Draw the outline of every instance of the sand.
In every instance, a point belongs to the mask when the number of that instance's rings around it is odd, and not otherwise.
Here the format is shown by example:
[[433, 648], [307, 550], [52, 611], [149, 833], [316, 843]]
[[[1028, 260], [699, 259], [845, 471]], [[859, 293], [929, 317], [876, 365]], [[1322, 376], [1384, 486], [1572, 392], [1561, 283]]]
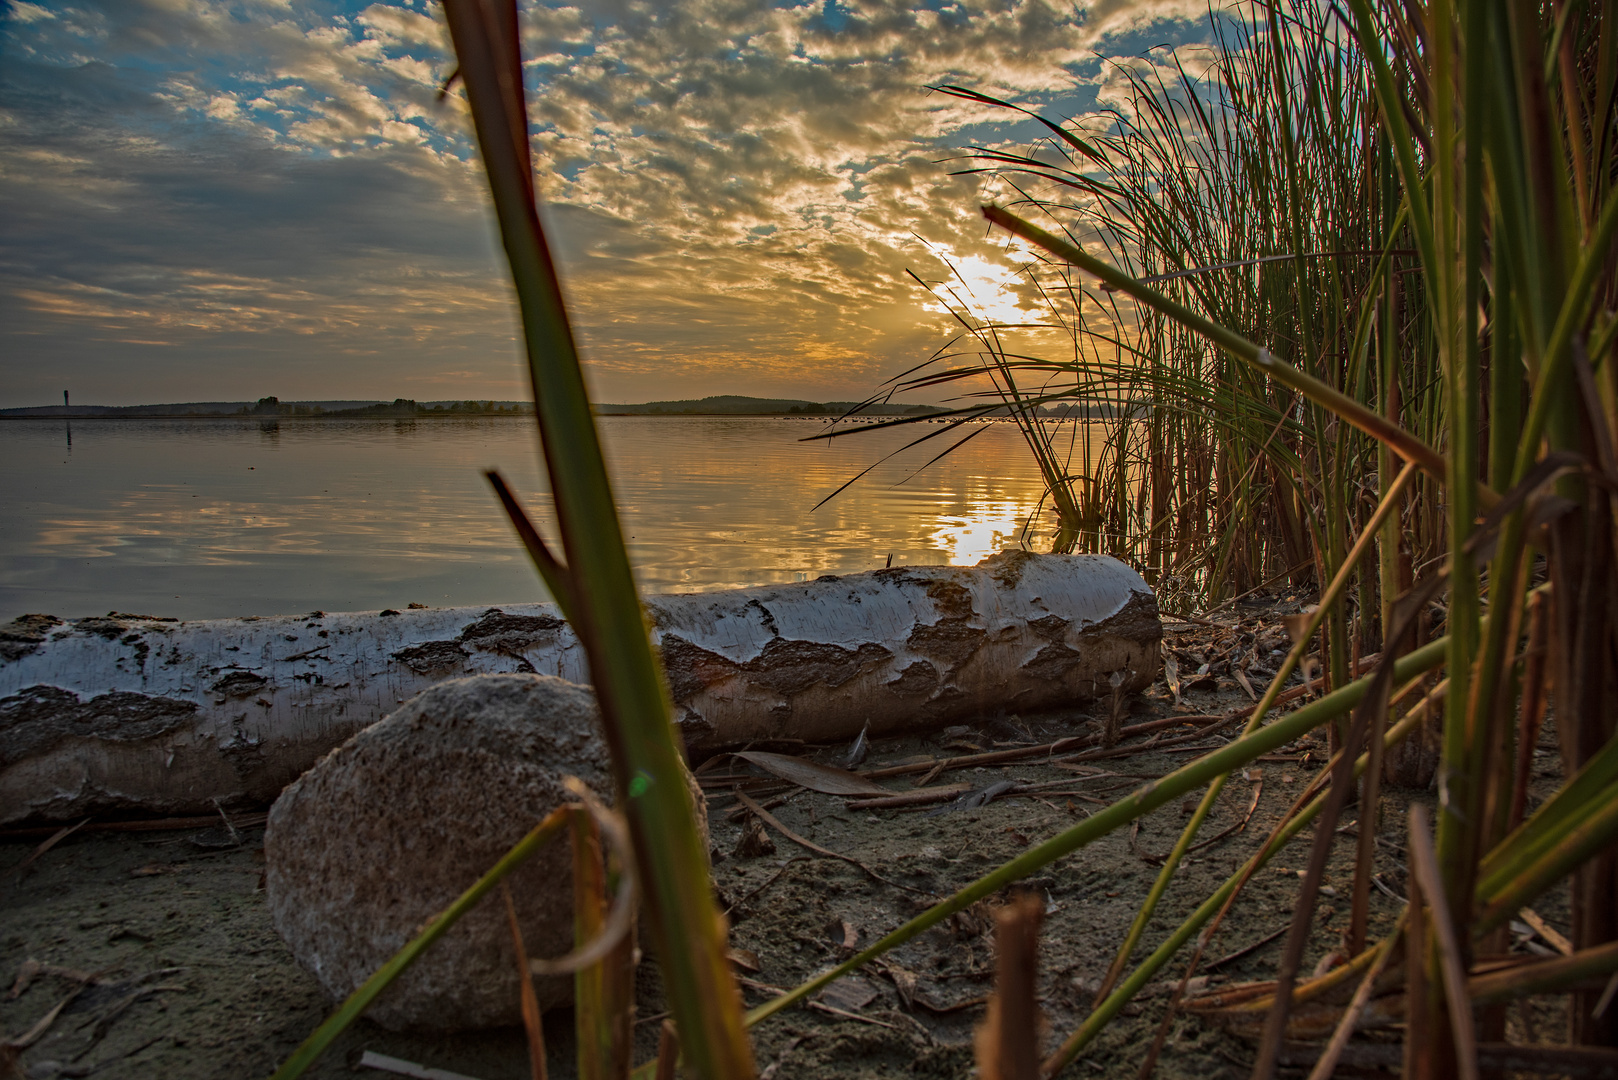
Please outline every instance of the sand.
[[[214, 830], [141, 835], [78, 833], [41, 857], [21, 880], [9, 872], [34, 850], [31, 842], [0, 845], [0, 977], [10, 981], [33, 959], [46, 969], [15, 999], [0, 992], [0, 1032], [14, 1039], [71, 996], [51, 1028], [21, 1055], [26, 1075], [191, 1078], [268, 1076], [332, 1008], [270, 927], [262, 889], [262, 830], [244, 828], [239, 845]], [[929, 893], [945, 896], [1127, 791], [1194, 758], [1188, 751], [1139, 753], [1087, 763], [1098, 771], [1086, 776], [1035, 762], [976, 767], [934, 781], [1071, 783], [964, 811], [851, 811], [842, 798], [798, 790], [773, 812], [785, 826], [827, 848], [856, 857], [914, 892], [879, 883], [848, 862], [818, 856], [772, 832], [773, 852], [741, 853], [742, 825], [728, 818], [732, 795], [709, 788], [716, 891], [731, 914], [733, 946], [749, 955], [746, 996], [750, 1006], [827, 968], [921, 910]], [[971, 1036], [992, 978], [991, 917], [982, 903], [890, 953], [886, 962], [832, 987], [824, 1002], [851, 1015], [792, 1008], [754, 1030], [758, 1065], [776, 1077], [860, 1078], [971, 1075]], [[1078, 1023], [1195, 799], [1174, 804], [1051, 865], [1023, 884], [1047, 900], [1039, 964], [1048, 1049]], [[1145, 935], [1150, 948], [1253, 852], [1320, 765], [1325, 745], [1319, 738], [1297, 742], [1231, 780], [1202, 836], [1247, 825], [1187, 860]], [[386, 1075], [356, 1066], [366, 1049], [485, 1080], [526, 1077], [524, 1038], [516, 1028], [441, 1038], [390, 1033], [361, 1020], [307, 1074], [313, 1076]], [[1092, 733], [1101, 710], [986, 718], [972, 728], [875, 743], [865, 768]], [[1210, 963], [1269, 937], [1289, 921], [1306, 849], [1295, 845], [1257, 876], [1206, 954]], [[1247, 1075], [1253, 1057], [1249, 1042], [1182, 1014], [1173, 1023], [1155, 1075], [1203, 1080]], [[1130, 1006], [1065, 1075], [1133, 1076], [1161, 1021], [1168, 986], [1159, 984]], [[1178, 706], [1161, 682], [1132, 703], [1124, 723], [1229, 710], [1250, 700], [1216, 665]], [[1306, 971], [1335, 944], [1346, 921], [1356, 815], [1348, 811], [1326, 883], [1345, 888], [1317, 905]], [[664, 1006], [652, 963], [641, 968], [637, 1061], [652, 1055]], [[1215, 985], [1271, 977], [1283, 942], [1278, 938], [1209, 972]], [[572, 1077], [571, 1013], [564, 1008], [545, 1017], [553, 1077]], [[1410, 793], [1391, 793], [1374, 825], [1397, 853]], [[1192, 658], [1223, 638], [1208, 628], [1182, 627], [1166, 636]], [[1372, 934], [1389, 927], [1401, 904], [1380, 890], [1372, 894]], [[1403, 864], [1390, 857], [1378, 872], [1392, 894], [1403, 894]], [[784, 748], [832, 764], [846, 747]], [[882, 781], [897, 793], [912, 791], [913, 776]], [[1184, 958], [1162, 973], [1179, 977]]]

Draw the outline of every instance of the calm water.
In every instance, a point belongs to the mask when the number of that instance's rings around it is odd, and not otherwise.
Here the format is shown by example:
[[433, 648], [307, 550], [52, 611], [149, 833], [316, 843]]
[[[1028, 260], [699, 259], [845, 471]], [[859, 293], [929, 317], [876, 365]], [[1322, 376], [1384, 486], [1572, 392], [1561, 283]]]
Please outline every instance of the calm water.
[[[531, 420], [419, 421], [72, 421], [5, 421], [0, 430], [0, 621], [28, 611], [76, 617], [114, 610], [191, 618], [403, 607], [516, 603], [546, 597], [480, 471], [501, 468], [543, 529], [549, 524]], [[818, 422], [780, 419], [617, 417], [601, 420], [617, 495], [640, 584], [653, 591], [680, 591], [792, 581], [901, 563], [970, 563], [1019, 541], [1025, 520], [1040, 504], [1041, 482], [1016, 429], [996, 422], [942, 461], [916, 471], [958, 435], [942, 436], [888, 461], [818, 511], [811, 508], [845, 481], [918, 434], [944, 430], [931, 424], [814, 443], [799, 440], [822, 429]]]

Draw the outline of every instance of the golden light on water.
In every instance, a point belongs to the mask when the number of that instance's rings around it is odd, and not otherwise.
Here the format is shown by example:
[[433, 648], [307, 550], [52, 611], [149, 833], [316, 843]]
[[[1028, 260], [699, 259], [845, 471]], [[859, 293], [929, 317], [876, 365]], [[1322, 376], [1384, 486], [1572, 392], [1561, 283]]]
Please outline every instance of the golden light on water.
[[948, 564], [959, 566], [975, 565], [983, 559], [1007, 548], [1017, 546], [1022, 533], [1024, 517], [1028, 509], [1011, 502], [988, 502], [974, 508], [966, 519], [943, 519], [933, 532], [932, 543], [937, 549], [946, 553]]
[[[399, 608], [404, 604], [489, 605], [544, 599], [543, 592], [480, 472], [496, 464], [534, 509], [545, 505], [531, 425], [505, 419], [400, 423], [390, 421], [284, 422], [268, 433], [255, 421], [77, 423], [71, 452], [59, 423], [17, 422], [0, 430], [0, 498], [13, 512], [0, 528], [0, 615], [42, 611], [77, 617], [114, 608], [188, 618]], [[780, 418], [607, 417], [602, 426], [637, 579], [647, 592], [678, 592], [792, 582], [903, 565], [971, 565], [1021, 543], [1025, 518], [1040, 506], [1044, 483], [1014, 424], [985, 422], [981, 429], [908, 428], [872, 431], [853, 438], [804, 442], [821, 424]], [[907, 451], [920, 430], [946, 436]], [[1051, 523], [1041, 519], [1033, 547], [1047, 544]], [[942, 445], [971, 435], [959, 450], [938, 458]], [[555, 522], [535, 510], [542, 532]]]

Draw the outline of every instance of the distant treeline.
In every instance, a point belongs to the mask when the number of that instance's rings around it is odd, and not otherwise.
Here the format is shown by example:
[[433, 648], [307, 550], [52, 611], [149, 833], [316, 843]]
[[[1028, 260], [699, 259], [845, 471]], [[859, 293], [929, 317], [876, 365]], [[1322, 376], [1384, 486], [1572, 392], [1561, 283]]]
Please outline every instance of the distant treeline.
[[531, 402], [503, 402], [490, 400], [480, 401], [471, 399], [459, 401], [419, 403], [411, 399], [399, 398], [390, 403], [380, 403], [359, 407], [324, 412], [298, 412], [293, 415], [325, 415], [335, 417], [409, 417], [465, 415], [489, 416], [494, 415], [532, 415], [534, 410]]
[[[889, 404], [869, 405], [854, 401], [815, 402], [797, 399], [769, 399], [730, 395], [720, 395], [696, 399], [648, 402], [643, 404], [599, 404], [594, 407], [599, 415], [744, 415], [837, 417], [847, 415], [870, 417], [899, 417], [940, 415], [957, 411], [940, 406]], [[1087, 402], [1079, 401], [1036, 409], [1041, 416], [1062, 419], [1112, 419], [1127, 407], [1108, 402]], [[963, 411], [971, 416], [1010, 416], [1010, 407], [967, 407]], [[1149, 407], [1144, 402], [1132, 406], [1143, 417]]]
[[798, 399], [770, 399], [730, 395], [718, 395], [697, 399], [659, 401], [640, 404], [596, 404], [595, 409], [599, 415], [797, 415], [840, 416], [857, 410], [861, 416], [898, 416], [917, 415], [945, 411], [931, 406], [880, 405], [860, 407], [860, 402], [816, 402]]
[[[525, 401], [466, 400], [422, 402], [400, 397], [391, 402], [354, 400], [283, 402], [271, 395], [254, 402], [204, 402], [125, 406], [63, 405], [0, 409], [0, 418], [232, 418], [398, 418], [533, 415], [533, 404]], [[648, 415], [653, 416], [798, 416], [837, 417], [851, 414], [866, 417], [899, 417], [936, 415], [951, 411], [937, 406], [888, 404], [866, 405], [851, 401], [816, 402], [797, 399], [770, 399], [720, 394], [700, 399], [660, 401], [638, 404], [597, 404], [596, 413], [606, 416]], [[1119, 410], [1114, 404], [1077, 402], [1039, 410], [1041, 415], [1055, 418], [1112, 419]], [[973, 413], [985, 416], [1008, 415], [1009, 409], [1001, 408]]]
[[390, 403], [371, 400], [347, 400], [283, 402], [271, 395], [254, 402], [203, 402], [124, 406], [54, 406], [0, 409], [0, 418], [154, 418], [177, 417], [219, 418], [240, 417], [276, 418], [287, 417], [400, 417], [470, 415], [531, 415], [534, 407], [528, 402], [477, 400], [423, 402], [400, 398]]

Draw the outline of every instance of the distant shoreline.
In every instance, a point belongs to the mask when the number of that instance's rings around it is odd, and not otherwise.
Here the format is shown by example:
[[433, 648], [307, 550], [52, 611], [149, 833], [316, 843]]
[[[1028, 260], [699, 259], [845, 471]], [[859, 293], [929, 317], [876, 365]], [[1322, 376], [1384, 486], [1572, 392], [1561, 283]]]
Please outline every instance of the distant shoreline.
[[[202, 419], [275, 421], [377, 419], [410, 420], [533, 417], [533, 404], [527, 401], [418, 401], [400, 398], [393, 401], [343, 400], [284, 402], [272, 396], [253, 402], [201, 402], [125, 406], [57, 405], [0, 409], [0, 420], [151, 420]], [[870, 404], [851, 401], [816, 402], [797, 399], [770, 399], [721, 394], [701, 399], [670, 400], [637, 404], [597, 403], [593, 409], [597, 416], [698, 417], [771, 417], [834, 420], [841, 419], [914, 419], [952, 415], [955, 410], [933, 405]], [[1112, 420], [1118, 408], [1110, 402], [1078, 402], [1035, 410], [1042, 419]], [[1010, 409], [1002, 407], [986, 411], [967, 410], [984, 419], [1009, 417]]]
[[[60, 405], [0, 409], [0, 419], [357, 419], [418, 419], [484, 417], [528, 417], [534, 415], [531, 401], [421, 401], [399, 398], [391, 402], [355, 400], [283, 402], [272, 396], [253, 402], [202, 402], [126, 406]], [[593, 407], [597, 416], [809, 416], [831, 418], [851, 414], [867, 417], [894, 417], [928, 415], [948, 411], [937, 406], [865, 405], [859, 402], [817, 402], [795, 399], [764, 399], [725, 395], [699, 399], [662, 401], [637, 404], [599, 403]]]
[[[313, 414], [270, 416], [246, 414], [174, 413], [142, 413], [138, 415], [111, 415], [75, 412], [50, 414], [8, 415], [0, 411], [0, 422], [55, 420], [105, 421], [198, 420], [282, 422], [287, 421], [329, 422], [354, 420], [423, 421], [469, 419], [515, 419], [532, 420], [534, 414], [457, 412], [453, 413], [402, 415], [373, 414], [369, 415]], [[838, 414], [789, 414], [779, 410], [756, 413], [719, 412], [659, 413], [595, 412], [596, 416], [605, 418], [684, 419], [795, 419], [831, 422], [839, 420], [891, 420], [904, 418], [894, 415], [853, 414], [845, 417]], [[982, 419], [1006, 419], [1005, 415], [980, 417]]]
[[[231, 414], [182, 413], [177, 414], [151, 413], [131, 415], [82, 414], [75, 412], [50, 415], [0, 415], [0, 422], [9, 421], [73, 420], [90, 421], [202, 420], [279, 422], [298, 421], [328, 422], [361, 419], [403, 421], [420, 421], [470, 419], [532, 419], [533, 414], [493, 413], [472, 413], [358, 416], [333, 414], [266, 416]], [[596, 416], [606, 418], [684, 419], [715, 418], [749, 419], [762, 418], [817, 420], [829, 422], [840, 420], [890, 420], [904, 418], [890, 415], [857, 414], [844, 417], [838, 415], [798, 414], [771, 411], [758, 413], [645, 413], [595, 412]], [[984, 419], [1005, 419], [1005, 415], [980, 417]]]

